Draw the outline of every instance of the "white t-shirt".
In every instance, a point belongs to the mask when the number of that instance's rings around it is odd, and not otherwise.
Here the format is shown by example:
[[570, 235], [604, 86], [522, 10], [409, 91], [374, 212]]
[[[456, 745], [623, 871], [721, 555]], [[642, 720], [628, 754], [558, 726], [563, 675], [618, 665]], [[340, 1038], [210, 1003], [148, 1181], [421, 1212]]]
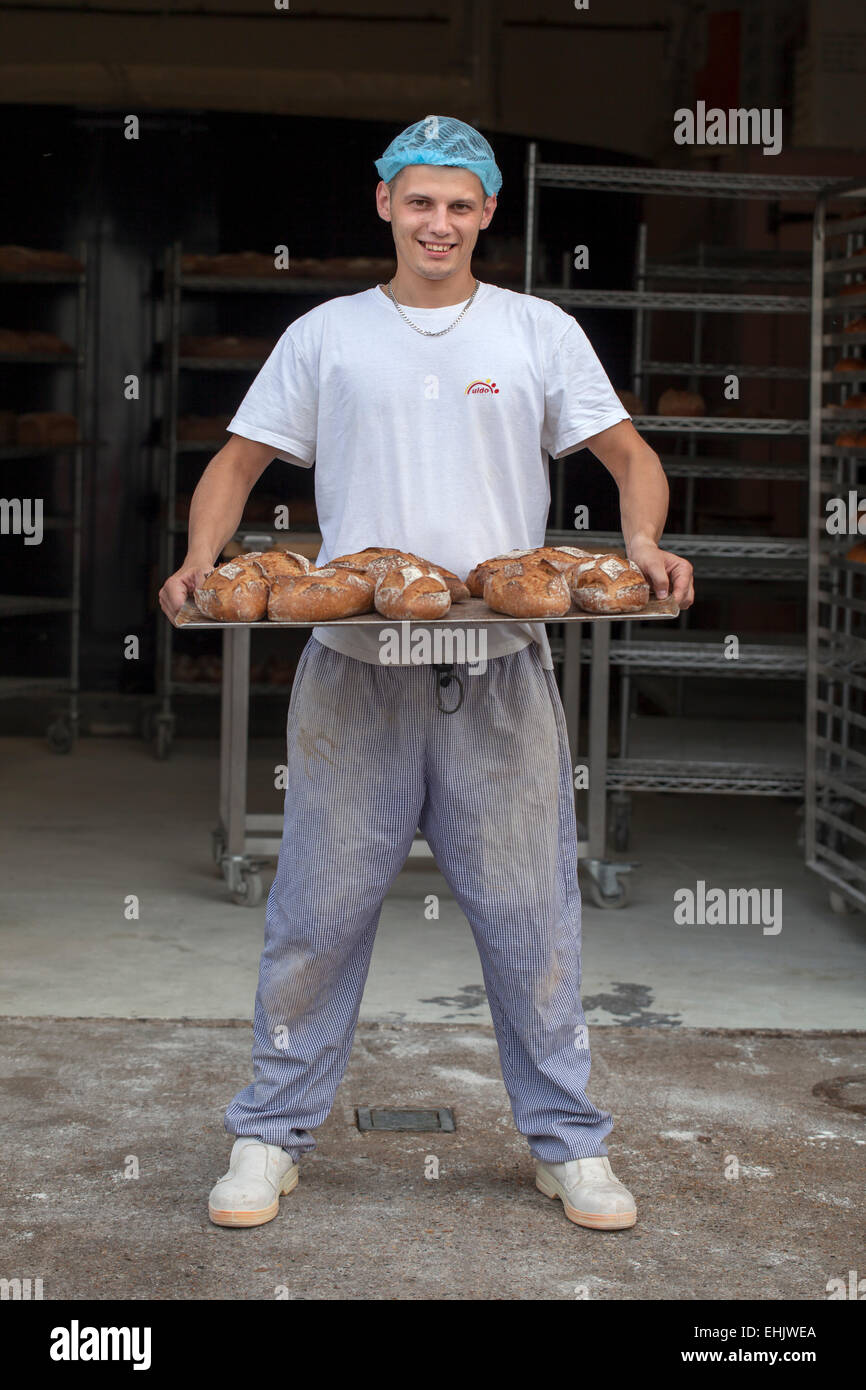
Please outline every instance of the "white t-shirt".
[[[548, 453], [556, 458], [579, 449], [587, 438], [629, 417], [578, 322], [552, 302], [482, 282], [470, 308], [455, 329], [439, 338], [427, 338], [408, 325], [379, 286], [318, 305], [288, 326], [250, 387], [228, 428], [232, 433], [273, 446], [276, 457], [308, 468], [316, 463], [315, 496], [323, 543], [316, 564], [376, 544], [414, 552], [465, 577], [479, 561], [508, 550], [543, 545], [550, 500]], [[493, 658], [539, 641], [544, 666], [553, 668], [544, 624], [488, 623], [486, 655]], [[313, 628], [319, 642], [352, 657], [380, 662], [379, 627], [344, 626]], [[402, 307], [409, 318], [424, 329], [439, 330], [457, 318], [463, 303], [439, 308]]]

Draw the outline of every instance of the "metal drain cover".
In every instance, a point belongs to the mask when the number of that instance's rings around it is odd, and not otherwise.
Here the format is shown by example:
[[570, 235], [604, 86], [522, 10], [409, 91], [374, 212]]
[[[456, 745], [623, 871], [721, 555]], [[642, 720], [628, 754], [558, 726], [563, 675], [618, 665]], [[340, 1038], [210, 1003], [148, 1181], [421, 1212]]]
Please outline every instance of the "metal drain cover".
[[368, 1107], [356, 1107], [357, 1126], [360, 1131], [376, 1130], [381, 1131], [455, 1132], [455, 1123], [452, 1110], [448, 1106], [434, 1109], [392, 1109]]

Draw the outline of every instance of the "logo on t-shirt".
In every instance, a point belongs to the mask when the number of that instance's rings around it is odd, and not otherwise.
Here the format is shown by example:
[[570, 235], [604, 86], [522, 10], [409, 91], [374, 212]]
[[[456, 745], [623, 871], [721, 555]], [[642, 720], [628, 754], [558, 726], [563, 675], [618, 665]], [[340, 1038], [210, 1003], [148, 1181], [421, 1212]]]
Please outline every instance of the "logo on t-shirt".
[[497, 394], [499, 390], [495, 382], [490, 379], [486, 379], [482, 380], [478, 379], [470, 383], [465, 390], [465, 394], [470, 395], [478, 395], [482, 394], [487, 395]]

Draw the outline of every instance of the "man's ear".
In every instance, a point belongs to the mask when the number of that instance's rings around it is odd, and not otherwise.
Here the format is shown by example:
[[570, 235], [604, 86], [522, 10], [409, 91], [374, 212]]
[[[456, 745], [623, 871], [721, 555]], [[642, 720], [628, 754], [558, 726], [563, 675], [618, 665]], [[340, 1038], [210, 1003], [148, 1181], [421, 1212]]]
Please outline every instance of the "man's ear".
[[479, 225], [479, 230], [487, 227], [492, 219], [494, 213], [498, 204], [496, 195], [491, 195], [485, 199], [484, 208], [481, 221]]
[[381, 179], [376, 189], [376, 200], [377, 212], [381, 219], [391, 223], [390, 206], [390, 192], [387, 184]]

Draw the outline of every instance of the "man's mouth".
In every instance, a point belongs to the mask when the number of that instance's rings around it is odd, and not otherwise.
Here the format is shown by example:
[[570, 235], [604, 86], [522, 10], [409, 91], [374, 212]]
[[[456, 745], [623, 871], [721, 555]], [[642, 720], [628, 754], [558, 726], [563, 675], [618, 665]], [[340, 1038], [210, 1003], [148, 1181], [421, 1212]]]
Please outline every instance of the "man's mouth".
[[444, 257], [453, 249], [455, 244], [447, 243], [442, 243], [420, 240], [420, 244], [428, 254], [439, 257]]

